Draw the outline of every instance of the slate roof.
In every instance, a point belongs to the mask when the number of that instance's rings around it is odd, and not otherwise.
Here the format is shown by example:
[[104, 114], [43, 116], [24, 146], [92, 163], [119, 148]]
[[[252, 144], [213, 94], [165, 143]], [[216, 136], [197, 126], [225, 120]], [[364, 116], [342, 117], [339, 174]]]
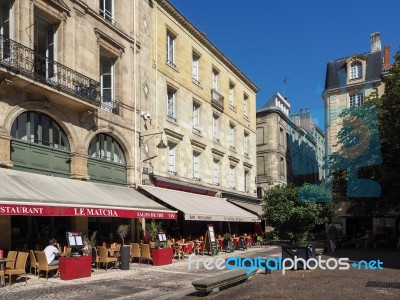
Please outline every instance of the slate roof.
[[[326, 71], [325, 90], [336, 88], [346, 85], [346, 78], [347, 74], [346, 69], [346, 60], [350, 57], [346, 57], [333, 61], [328, 62]], [[381, 50], [376, 52], [373, 52], [362, 54], [366, 59], [366, 73], [365, 82], [377, 80], [381, 80], [382, 66], [382, 54]]]

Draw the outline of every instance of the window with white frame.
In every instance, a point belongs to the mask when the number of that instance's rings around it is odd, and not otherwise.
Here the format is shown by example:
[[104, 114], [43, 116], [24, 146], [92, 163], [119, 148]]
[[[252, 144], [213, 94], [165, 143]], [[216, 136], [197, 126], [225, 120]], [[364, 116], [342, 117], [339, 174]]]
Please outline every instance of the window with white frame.
[[219, 161], [214, 159], [213, 162], [213, 184], [215, 185], [219, 185]]
[[170, 143], [168, 143], [167, 152], [168, 157], [167, 162], [167, 169], [169, 174], [176, 175], [176, 144]]
[[234, 124], [230, 124], [229, 135], [229, 146], [230, 150], [235, 150], [235, 126]]
[[192, 57], [192, 79], [195, 83], [200, 84], [199, 73], [199, 64], [200, 56], [197, 54], [193, 52]]
[[34, 20], [34, 42], [35, 62], [34, 69], [35, 67], [35, 73], [42, 77], [47, 79], [54, 78], [57, 73], [55, 69], [54, 61], [56, 60], [56, 47], [55, 40], [56, 42], [55, 31], [55, 25], [39, 16], [35, 15]]
[[100, 15], [106, 20], [112, 23], [113, 24], [115, 24], [114, 15], [114, 0], [100, 0]]
[[350, 73], [350, 79], [362, 78], [362, 63], [360, 62], [355, 62], [351, 64]]
[[193, 179], [199, 181], [200, 181], [200, 154], [196, 152], [194, 152], [193, 155]]
[[350, 95], [350, 99], [349, 103], [350, 107], [354, 106], [358, 106], [362, 105], [364, 101], [363, 94], [364, 93], [358, 93]]
[[243, 189], [244, 192], [248, 192], [248, 181], [249, 171], [244, 171]]
[[243, 113], [245, 118], [249, 117], [248, 116], [248, 96], [246, 95], [244, 95], [243, 104]]
[[235, 86], [234, 84], [230, 82], [229, 85], [229, 107], [232, 109], [234, 109], [234, 94]]
[[5, 59], [10, 57], [10, 41], [6, 39], [12, 38], [10, 36], [10, 3], [11, 2], [7, 1], [6, 2], [0, 3], [0, 33], [3, 37], [4, 39], [1, 43], [0, 47], [1, 51], [1, 58]]
[[102, 105], [106, 105], [111, 103], [114, 96], [114, 59], [110, 58], [103, 54], [101, 54], [100, 59], [100, 73], [101, 93]]
[[215, 69], [213, 69], [212, 72], [212, 88], [216, 91], [218, 91], [218, 80], [219, 72]]
[[172, 90], [173, 89], [168, 89], [167, 92], [167, 119], [176, 122], [176, 110], [175, 105], [176, 107], [175, 99], [176, 95], [176, 91]]
[[175, 45], [176, 35], [175, 37], [172, 33], [168, 32], [167, 35], [167, 63], [172, 66], [175, 67], [176, 67], [175, 58]]
[[200, 105], [193, 103], [193, 121], [192, 119], [193, 127], [193, 132], [200, 134], [201, 133], [200, 128]]
[[212, 136], [215, 141], [219, 142], [219, 116], [214, 114], [213, 115], [213, 119]]
[[249, 155], [249, 134], [245, 132], [244, 135], [244, 146], [243, 144], [244, 155], [247, 156]]
[[229, 180], [230, 189], [235, 189], [235, 167], [231, 165], [230, 167]]

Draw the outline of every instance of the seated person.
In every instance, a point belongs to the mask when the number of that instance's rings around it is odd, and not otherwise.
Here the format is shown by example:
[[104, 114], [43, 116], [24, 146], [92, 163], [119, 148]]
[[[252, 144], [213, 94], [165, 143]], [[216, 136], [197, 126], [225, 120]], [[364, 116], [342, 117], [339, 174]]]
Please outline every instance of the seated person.
[[87, 256], [92, 255], [92, 247], [89, 240], [88, 239], [84, 239], [83, 244], [84, 242], [84, 246], [81, 251], [82, 251], [82, 255]]
[[[57, 242], [54, 238], [49, 240], [49, 245], [43, 250], [46, 255], [48, 265], [57, 265], [60, 263], [59, 262], [56, 256], [61, 255], [60, 245]], [[57, 269], [57, 271], [54, 277], [58, 277], [59, 275], [59, 269]]]

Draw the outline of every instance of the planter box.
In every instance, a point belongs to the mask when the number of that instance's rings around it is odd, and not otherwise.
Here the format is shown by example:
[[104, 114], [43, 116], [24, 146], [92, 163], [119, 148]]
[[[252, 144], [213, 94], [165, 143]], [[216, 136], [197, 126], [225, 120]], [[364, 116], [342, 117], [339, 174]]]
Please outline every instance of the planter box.
[[63, 280], [70, 280], [79, 278], [90, 277], [92, 271], [91, 267], [92, 263], [92, 256], [80, 256], [78, 257], [74, 257], [70, 258], [64, 257], [60, 257], [59, 260], [60, 278]]
[[[284, 258], [289, 258], [295, 260], [295, 257], [304, 259], [306, 261], [310, 258], [315, 258], [316, 256], [315, 247], [313, 246], [304, 247], [290, 246], [282, 246], [282, 260], [286, 259]], [[302, 261], [298, 261], [297, 264], [297, 269], [306, 269], [303, 267], [305, 267]], [[315, 266], [315, 262], [310, 262], [310, 266]], [[295, 265], [294, 268], [296, 267]]]
[[164, 248], [158, 249], [152, 248], [151, 251], [153, 265], [158, 266], [163, 265], [172, 264], [173, 254], [173, 249], [171, 248]]

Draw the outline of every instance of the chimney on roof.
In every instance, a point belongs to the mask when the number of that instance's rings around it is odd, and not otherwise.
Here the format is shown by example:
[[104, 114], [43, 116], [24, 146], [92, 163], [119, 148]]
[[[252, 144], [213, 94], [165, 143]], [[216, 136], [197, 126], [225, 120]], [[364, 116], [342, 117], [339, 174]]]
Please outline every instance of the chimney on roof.
[[382, 60], [383, 65], [382, 66], [383, 70], [388, 70], [390, 67], [391, 66], [390, 61], [390, 46], [386, 45], [385, 44], [384, 49], [383, 62]]
[[378, 32], [374, 32], [376, 33], [371, 33], [371, 52], [374, 52], [381, 51], [381, 42], [380, 33]]

